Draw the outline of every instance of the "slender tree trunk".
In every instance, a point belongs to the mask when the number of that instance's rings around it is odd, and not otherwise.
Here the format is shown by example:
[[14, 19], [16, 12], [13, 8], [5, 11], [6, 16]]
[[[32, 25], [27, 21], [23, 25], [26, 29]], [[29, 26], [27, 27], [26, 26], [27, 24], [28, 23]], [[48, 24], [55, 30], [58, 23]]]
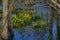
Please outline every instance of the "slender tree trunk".
[[8, 24], [9, 20], [9, 16], [8, 5], [8, 0], [3, 0], [3, 11], [2, 24], [2, 35], [1, 36], [2, 40], [11, 40], [11, 33], [12, 31], [10, 27], [9, 26], [9, 22]]
[[2, 29], [3, 27], [2, 34], [2, 39], [6, 40], [8, 37], [8, 0], [3, 0], [3, 12], [2, 23]]

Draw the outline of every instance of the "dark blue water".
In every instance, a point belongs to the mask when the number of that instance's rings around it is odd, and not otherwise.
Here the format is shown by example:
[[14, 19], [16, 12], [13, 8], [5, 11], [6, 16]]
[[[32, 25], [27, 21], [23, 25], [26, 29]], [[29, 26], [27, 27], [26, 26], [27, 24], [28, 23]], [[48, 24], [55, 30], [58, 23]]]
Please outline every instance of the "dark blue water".
[[[22, 38], [21, 31], [16, 29], [13, 30], [14, 34], [14, 36], [13, 40], [44, 40], [48, 40], [49, 38], [50, 32], [49, 34], [49, 29], [47, 28], [46, 32], [43, 33], [45, 34], [38, 32], [36, 34], [32, 31], [31, 30], [33, 29], [30, 29], [26, 28], [28, 29], [25, 33], [24, 31], [23, 38], [23, 39]], [[38, 7], [38, 5], [33, 7], [36, 9], [35, 12], [37, 9], [37, 13], [45, 14], [44, 15], [43, 19], [44, 18], [47, 19], [48, 17], [48, 24], [50, 21], [51, 10], [50, 7], [44, 6], [42, 6]], [[52, 33], [53, 39], [51, 40], [56, 40], [57, 36], [57, 27], [55, 19], [53, 22]], [[47, 18], [46, 16], [47, 12], [48, 13], [47, 17], [48, 16]], [[2, 8], [0, 5], [0, 10]], [[2, 23], [0, 20], [0, 25]], [[11, 17], [12, 17], [11, 13], [10, 16]], [[10, 19], [11, 19], [11, 18], [10, 17]], [[48, 27], [49, 27], [49, 26], [48, 25]], [[42, 36], [43, 35], [45, 36]]]
[[51, 40], [56, 40], [57, 38], [57, 30], [56, 19], [55, 21], [54, 19], [53, 24], [52, 34], [53, 32], [52, 36], [53, 34], [53, 39]]

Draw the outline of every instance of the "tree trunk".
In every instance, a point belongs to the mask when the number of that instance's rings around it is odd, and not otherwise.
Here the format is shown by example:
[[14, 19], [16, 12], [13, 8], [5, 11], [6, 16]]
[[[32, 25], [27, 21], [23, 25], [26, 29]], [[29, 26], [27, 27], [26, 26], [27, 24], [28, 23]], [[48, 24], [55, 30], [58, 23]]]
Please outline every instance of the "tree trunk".
[[53, 22], [53, 18], [51, 16], [50, 23], [50, 27], [49, 31], [50, 33], [49, 40], [52, 40], [52, 28]]
[[9, 20], [9, 16], [8, 5], [8, 0], [3, 0], [3, 12], [2, 16], [3, 14], [2, 21], [2, 35], [1, 36], [2, 40], [11, 40], [11, 36], [12, 38], [11, 34], [12, 35], [11, 31], [12, 32], [11, 28], [9, 26], [9, 22], [8, 24]]

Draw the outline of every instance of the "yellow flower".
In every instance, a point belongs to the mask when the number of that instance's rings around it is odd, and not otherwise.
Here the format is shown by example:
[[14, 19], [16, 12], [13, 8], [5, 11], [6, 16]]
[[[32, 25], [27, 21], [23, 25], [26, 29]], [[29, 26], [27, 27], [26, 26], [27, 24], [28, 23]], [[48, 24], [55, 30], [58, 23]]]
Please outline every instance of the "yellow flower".
[[31, 15], [29, 14], [27, 14], [26, 19], [30, 18], [29, 19], [31, 18]]

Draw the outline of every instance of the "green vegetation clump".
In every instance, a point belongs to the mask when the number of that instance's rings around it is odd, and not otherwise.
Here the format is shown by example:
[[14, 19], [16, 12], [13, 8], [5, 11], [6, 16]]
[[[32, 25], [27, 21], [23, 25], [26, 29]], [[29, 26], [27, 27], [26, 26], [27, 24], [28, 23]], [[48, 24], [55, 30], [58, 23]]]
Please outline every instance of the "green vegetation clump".
[[33, 22], [35, 23], [31, 25], [33, 25], [33, 28], [37, 29], [35, 28], [39, 29], [37, 28], [45, 29], [46, 27], [46, 23], [43, 19], [39, 20], [41, 19], [38, 20], [38, 16], [33, 15], [35, 14], [25, 13], [27, 14], [23, 13], [19, 13], [16, 15], [15, 13], [12, 19], [12, 27], [15, 28], [22, 28], [22, 29], [29, 25]]
[[[12, 18], [12, 22], [11, 25], [13, 28], [19, 28], [20, 30], [21, 28], [24, 29], [27, 26], [29, 27], [31, 23], [34, 29], [37, 28], [38, 29], [38, 28], [45, 29], [46, 28], [46, 24], [47, 22], [40, 15], [37, 15], [36, 13], [31, 13], [30, 11], [29, 13], [24, 13], [24, 12], [18, 10], [18, 11], [14, 12], [14, 14]], [[33, 22], [34, 22], [34, 23]], [[33, 23], [33, 24], [32, 23]]]
[[33, 25], [33, 27], [36, 29], [41, 28], [42, 29], [46, 29], [46, 24], [48, 23], [43, 20], [42, 20], [35, 22]]
[[25, 26], [31, 23], [32, 21], [32, 15], [28, 13], [24, 14], [26, 13], [19, 13], [16, 15], [15, 13], [12, 19], [12, 23], [13, 27]]

